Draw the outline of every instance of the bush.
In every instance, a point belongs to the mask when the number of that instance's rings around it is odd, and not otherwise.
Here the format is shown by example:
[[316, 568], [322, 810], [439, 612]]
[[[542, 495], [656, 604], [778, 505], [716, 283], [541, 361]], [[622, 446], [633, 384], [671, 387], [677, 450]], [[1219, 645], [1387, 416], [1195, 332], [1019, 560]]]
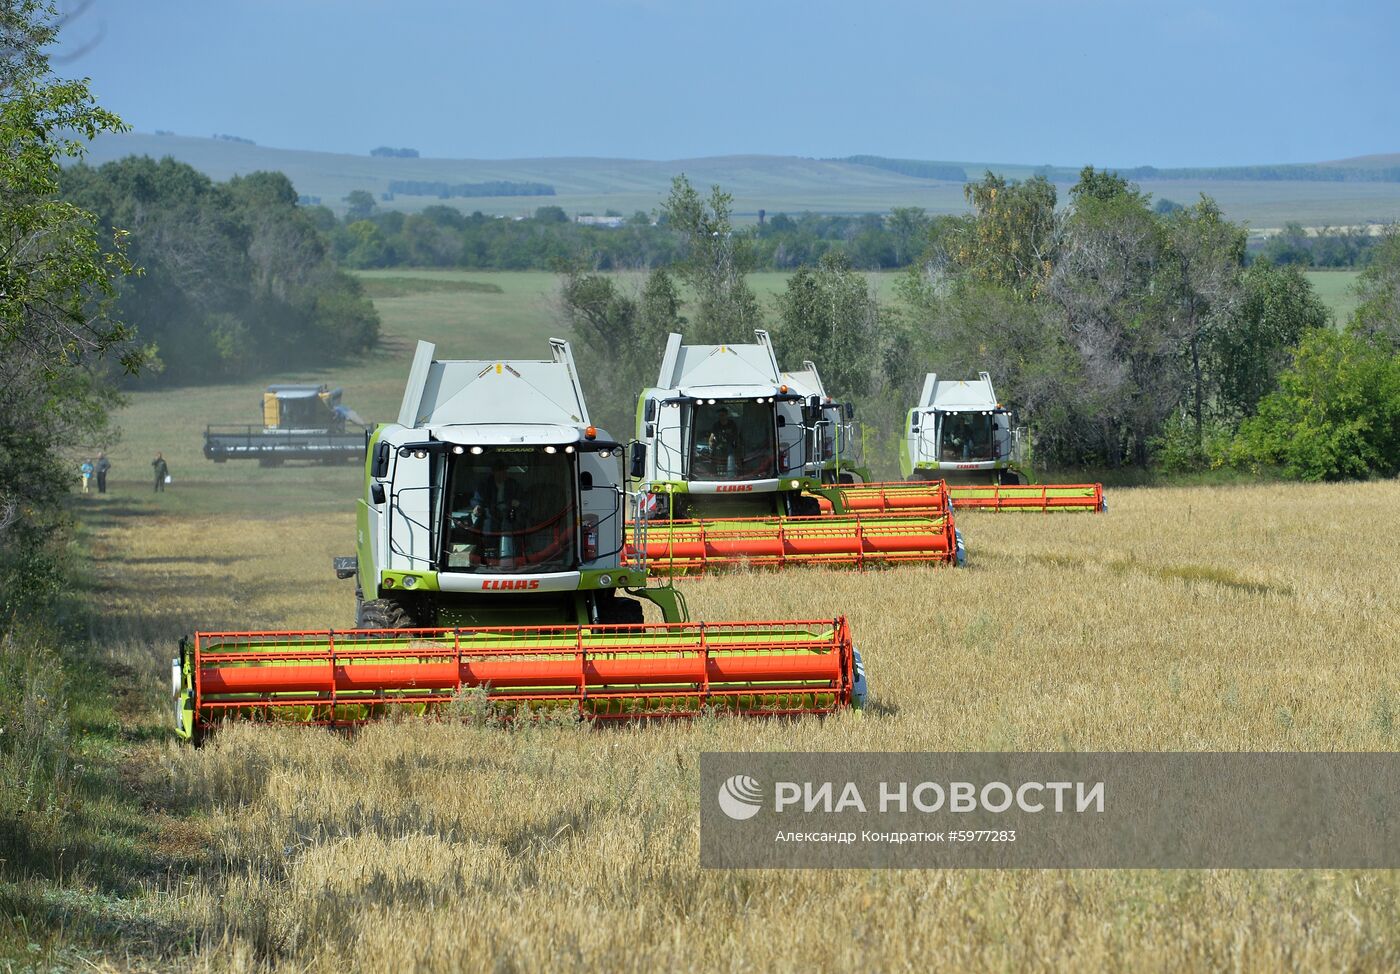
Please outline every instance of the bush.
[[1260, 402], [1257, 415], [1245, 421], [1227, 454], [1235, 465], [1278, 465], [1289, 478], [1312, 481], [1351, 479], [1400, 474], [1400, 355], [1357, 334], [1318, 330], [1309, 334], [1296, 350], [1291, 366], [1280, 376], [1280, 387]]
[[61, 660], [43, 632], [9, 633], [0, 636], [0, 861], [21, 862], [25, 851], [16, 845], [31, 842], [33, 836], [51, 833], [72, 807], [75, 781], [70, 749], [68, 709]]
[[1230, 426], [1217, 420], [1208, 420], [1203, 423], [1201, 439], [1197, 439], [1194, 421], [1186, 412], [1180, 412], [1167, 422], [1161, 436], [1153, 442], [1156, 462], [1164, 473], [1173, 474], [1196, 472], [1223, 465], [1230, 448], [1233, 431]]

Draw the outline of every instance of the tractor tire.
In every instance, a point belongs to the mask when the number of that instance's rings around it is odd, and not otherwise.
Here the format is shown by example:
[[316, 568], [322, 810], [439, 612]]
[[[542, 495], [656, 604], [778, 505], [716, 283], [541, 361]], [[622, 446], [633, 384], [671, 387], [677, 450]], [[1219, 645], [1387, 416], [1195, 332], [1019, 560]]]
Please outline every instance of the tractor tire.
[[598, 620], [600, 624], [639, 625], [644, 623], [644, 611], [639, 600], [613, 596], [600, 598], [598, 605]]
[[394, 599], [360, 600], [357, 606], [356, 629], [401, 629], [420, 628], [423, 624], [416, 609], [419, 607]]
[[999, 484], [1004, 485], [1015, 486], [1024, 483], [1021, 477], [1016, 471], [1008, 469], [999, 470]]
[[793, 516], [813, 517], [820, 516], [822, 512], [818, 500], [814, 497], [803, 495], [791, 498], [790, 505], [790, 511]]
[[843, 472], [839, 474], [838, 482], [843, 485], [854, 485], [856, 481], [855, 477], [851, 473]]

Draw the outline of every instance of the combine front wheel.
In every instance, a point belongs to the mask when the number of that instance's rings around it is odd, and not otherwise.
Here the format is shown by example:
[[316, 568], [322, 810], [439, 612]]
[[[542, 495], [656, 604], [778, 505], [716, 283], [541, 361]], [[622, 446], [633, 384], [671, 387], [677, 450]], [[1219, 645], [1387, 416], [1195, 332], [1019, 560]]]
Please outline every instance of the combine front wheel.
[[407, 604], [395, 599], [374, 599], [358, 601], [356, 627], [360, 629], [407, 629], [421, 627], [422, 623], [416, 612], [417, 606]]
[[635, 599], [613, 596], [600, 598], [597, 608], [598, 623], [603, 624], [641, 625], [645, 622], [642, 604]]

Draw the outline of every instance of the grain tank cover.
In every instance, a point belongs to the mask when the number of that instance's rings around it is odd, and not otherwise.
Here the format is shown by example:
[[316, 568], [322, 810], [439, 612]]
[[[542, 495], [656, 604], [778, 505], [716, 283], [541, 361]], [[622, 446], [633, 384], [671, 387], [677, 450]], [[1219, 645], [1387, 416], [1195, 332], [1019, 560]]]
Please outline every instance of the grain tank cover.
[[928, 373], [921, 397], [920, 408], [946, 412], [992, 411], [1000, 407], [995, 395], [989, 373], [981, 371], [977, 380], [939, 380], [935, 373]]
[[[659, 389], [686, 390], [687, 394], [698, 394], [698, 387], [752, 387], [775, 388], [780, 384], [779, 370], [767, 331], [755, 330], [756, 344], [682, 345], [682, 336], [673, 333], [669, 336], [657, 384]], [[752, 394], [742, 390], [739, 395]]]
[[806, 398], [815, 395], [825, 400], [826, 393], [815, 364], [809, 360], [804, 360], [802, 369], [782, 373], [782, 380], [793, 392]]
[[552, 360], [434, 360], [435, 345], [419, 341], [398, 418], [399, 425], [411, 428], [468, 424], [481, 424], [586, 426], [590, 423], [568, 342], [551, 338]]

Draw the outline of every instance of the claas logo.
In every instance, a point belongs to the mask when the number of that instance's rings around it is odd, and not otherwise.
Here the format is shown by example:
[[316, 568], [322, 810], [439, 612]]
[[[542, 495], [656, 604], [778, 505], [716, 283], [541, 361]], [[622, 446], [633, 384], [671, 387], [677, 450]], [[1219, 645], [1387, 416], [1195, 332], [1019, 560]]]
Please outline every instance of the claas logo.
[[755, 488], [752, 484], [723, 484], [716, 487], [717, 492], [730, 492], [751, 491]]
[[540, 579], [488, 579], [482, 581], [482, 590], [521, 590], [538, 589], [540, 585]]

